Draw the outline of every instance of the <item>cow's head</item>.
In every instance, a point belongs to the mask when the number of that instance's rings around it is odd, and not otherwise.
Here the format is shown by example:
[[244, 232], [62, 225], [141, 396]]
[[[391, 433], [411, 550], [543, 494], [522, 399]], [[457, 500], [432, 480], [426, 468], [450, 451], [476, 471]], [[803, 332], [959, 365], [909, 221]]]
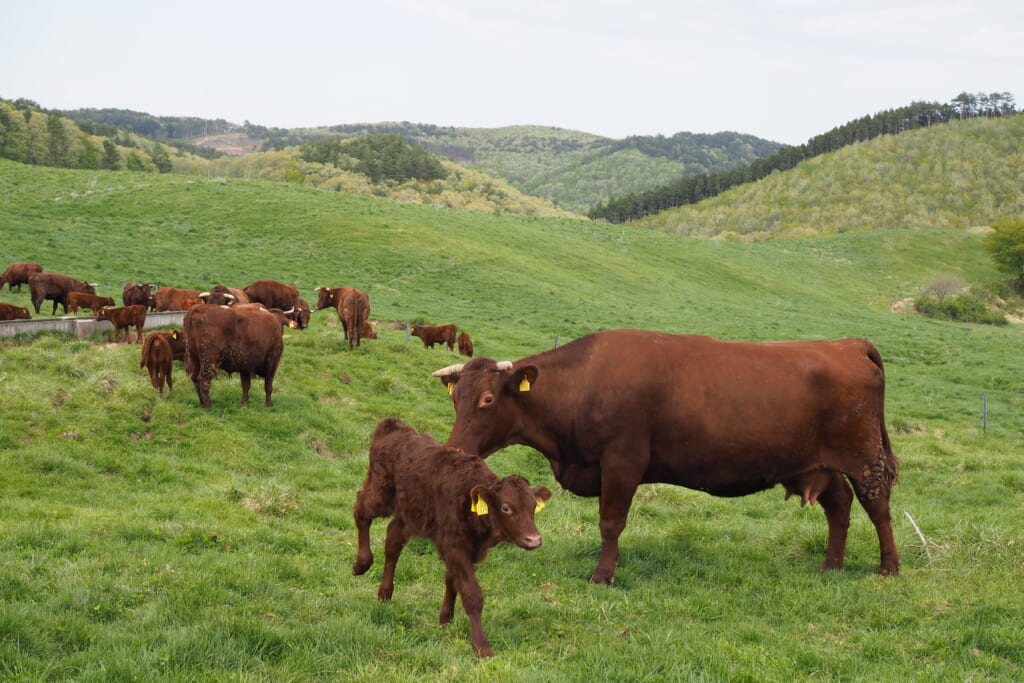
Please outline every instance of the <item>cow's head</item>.
[[532, 365], [517, 367], [509, 361], [498, 362], [481, 356], [465, 364], [450, 366], [433, 373], [447, 388], [452, 397], [456, 412], [456, 419], [447, 444], [473, 454], [485, 457], [509, 444], [518, 443], [516, 430], [525, 407], [522, 402], [532, 389], [538, 375], [537, 367]]
[[237, 302], [237, 297], [230, 292], [226, 287], [218, 285], [213, 288], [209, 291], [203, 292], [198, 295], [198, 302], [221, 306], [229, 306]]
[[528, 481], [520, 476], [508, 476], [490, 485], [477, 485], [470, 490], [470, 504], [472, 513], [482, 516], [486, 515], [493, 530], [497, 532], [503, 540], [529, 550], [539, 547], [542, 542], [542, 537], [535, 524], [534, 516], [551, 496], [550, 490], [543, 486], [531, 488]]
[[317, 287], [313, 290], [317, 292], [317, 301], [316, 310], [320, 310], [326, 308], [336, 308], [338, 302], [337, 297], [338, 288], [321, 287]]

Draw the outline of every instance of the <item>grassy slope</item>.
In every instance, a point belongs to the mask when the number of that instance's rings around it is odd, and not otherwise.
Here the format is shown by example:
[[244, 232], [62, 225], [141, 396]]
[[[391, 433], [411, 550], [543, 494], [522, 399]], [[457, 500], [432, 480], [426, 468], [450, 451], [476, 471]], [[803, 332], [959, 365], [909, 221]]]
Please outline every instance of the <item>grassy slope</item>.
[[973, 119], [871, 140], [802, 163], [790, 172], [775, 174], [758, 183], [747, 184], [699, 204], [666, 211], [639, 221], [639, 225], [680, 234], [711, 236], [725, 233], [764, 238], [872, 229], [967, 228], [987, 224], [996, 219], [1024, 212], [1019, 180], [1024, 172], [1024, 115], [997, 119]]
[[[355, 548], [350, 509], [364, 473], [368, 438], [378, 418], [393, 414], [443, 440], [452, 421], [452, 406], [429, 371], [458, 359], [389, 329], [355, 352], [343, 351], [331, 312], [318, 312], [310, 329], [289, 335], [271, 410], [262, 407], [258, 380], [252, 406], [240, 407], [237, 376], [214, 381], [212, 410], [203, 411], [178, 368], [176, 389], [161, 400], [138, 368], [138, 347], [55, 337], [0, 342], [0, 642], [0, 676], [113, 680], [124, 678], [405, 679], [747, 678], [778, 681], [812, 677], [853, 680], [1009, 678], [1024, 665], [1020, 509], [1024, 499], [1024, 367], [1017, 363], [1023, 330], [957, 325], [889, 313], [887, 305], [947, 272], [971, 282], [996, 277], [977, 236], [954, 230], [860, 232], [760, 245], [712, 242], [577, 221], [500, 217], [429, 209], [263, 182], [57, 171], [0, 162], [0, 254], [119, 288], [126, 279], [199, 287], [271, 277], [295, 283], [308, 298], [316, 285], [354, 284], [370, 292], [375, 320], [455, 322], [475, 336], [479, 355], [514, 358], [595, 329], [628, 326], [751, 339], [869, 336], [882, 349], [888, 368], [888, 421], [904, 468], [892, 508], [905, 574], [895, 581], [876, 578], [877, 542], [862, 510], [855, 508], [846, 573], [817, 575], [826, 531], [820, 510], [782, 504], [779, 490], [730, 501], [663, 485], [643, 487], [632, 510], [615, 587], [588, 586], [598, 546], [597, 503], [559, 492], [538, 519], [546, 544], [534, 553], [497, 548], [479, 570], [487, 602], [484, 624], [499, 657], [483, 663], [472, 658], [464, 614], [444, 633], [435, 624], [442, 588], [442, 567], [427, 544], [411, 543], [399, 566], [394, 602], [375, 602], [379, 563], [364, 578], [348, 575]], [[487, 461], [499, 474], [518, 473], [558, 490], [545, 461], [529, 449], [513, 448]], [[980, 432], [982, 394], [990, 396], [990, 429]], [[3, 291], [2, 300], [26, 305], [29, 295]], [[905, 515], [911, 513], [929, 542], [925, 548]], [[374, 538], [379, 561], [385, 523], [377, 522]]]

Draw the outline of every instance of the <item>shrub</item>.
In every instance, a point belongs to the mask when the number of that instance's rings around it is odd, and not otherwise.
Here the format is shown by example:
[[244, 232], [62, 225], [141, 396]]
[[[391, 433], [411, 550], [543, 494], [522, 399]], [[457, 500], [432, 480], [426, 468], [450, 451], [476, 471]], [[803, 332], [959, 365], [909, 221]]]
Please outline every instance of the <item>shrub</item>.
[[914, 304], [917, 311], [928, 317], [964, 322], [999, 325], [1009, 324], [1002, 312], [990, 310], [983, 301], [969, 294], [959, 294], [940, 298], [924, 295], [915, 299]]

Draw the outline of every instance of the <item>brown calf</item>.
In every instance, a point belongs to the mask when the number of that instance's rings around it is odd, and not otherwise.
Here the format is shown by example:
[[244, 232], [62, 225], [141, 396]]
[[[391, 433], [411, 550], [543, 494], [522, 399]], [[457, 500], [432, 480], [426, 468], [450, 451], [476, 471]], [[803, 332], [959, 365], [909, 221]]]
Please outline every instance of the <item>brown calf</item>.
[[29, 320], [31, 317], [28, 308], [13, 305], [8, 303], [0, 302], [0, 321], [5, 321], [21, 319]]
[[80, 292], [69, 292], [67, 296], [68, 298], [68, 313], [77, 313], [79, 308], [88, 308], [95, 316], [102, 307], [111, 307], [115, 305], [113, 297], [102, 296]]
[[358, 551], [352, 574], [364, 574], [372, 564], [373, 556], [369, 546], [369, 531], [372, 519], [391, 516], [385, 543], [385, 564], [377, 598], [383, 602], [392, 598], [396, 563], [408, 539], [421, 536], [433, 542], [446, 567], [445, 588], [439, 619], [442, 627], [452, 620], [455, 597], [459, 594], [471, 624], [473, 646], [479, 657], [493, 655], [482, 627], [483, 594], [475, 574], [474, 565], [484, 560], [490, 548], [507, 541], [529, 550], [540, 547], [542, 540], [534, 521], [534, 514], [552, 494], [546, 486], [532, 488], [522, 476], [497, 477], [480, 458], [443, 445], [427, 435], [418, 433], [395, 418], [384, 418], [376, 428], [370, 449], [368, 475], [355, 503], [354, 518], [358, 533]]
[[461, 332], [458, 337], [458, 349], [460, 354], [465, 356], [472, 357], [474, 352], [473, 342], [467, 332]]
[[456, 326], [452, 324], [435, 326], [413, 325], [411, 332], [413, 336], [420, 337], [423, 343], [425, 348], [433, 348], [434, 344], [443, 344], [447, 345], [449, 351], [453, 351], [456, 340]]
[[107, 320], [114, 325], [114, 334], [113, 341], [117, 343], [121, 330], [124, 330], [125, 342], [130, 342], [129, 328], [134, 327], [137, 333], [136, 343], [143, 343], [143, 329], [147, 313], [147, 308], [141, 304], [121, 307], [102, 307], [97, 314], [97, 321]]
[[173, 389], [172, 370], [173, 360], [184, 361], [185, 345], [182, 334], [178, 331], [172, 332], [154, 332], [147, 335], [142, 346], [140, 366], [147, 369], [153, 387], [159, 391], [162, 397], [165, 381], [169, 391]]

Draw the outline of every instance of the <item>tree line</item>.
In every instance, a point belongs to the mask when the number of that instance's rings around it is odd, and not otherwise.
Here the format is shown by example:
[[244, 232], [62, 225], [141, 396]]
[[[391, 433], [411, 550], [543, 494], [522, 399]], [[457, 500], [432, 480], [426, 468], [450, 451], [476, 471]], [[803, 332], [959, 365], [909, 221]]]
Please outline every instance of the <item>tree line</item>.
[[594, 207], [588, 214], [590, 218], [616, 223], [631, 221], [675, 207], [697, 203], [739, 185], [759, 180], [774, 172], [791, 169], [804, 160], [835, 151], [845, 146], [884, 135], [893, 135], [906, 131], [966, 118], [1007, 116], [1017, 113], [1013, 96], [1009, 93], [971, 94], [964, 92], [945, 104], [921, 102], [857, 119], [811, 139], [803, 145], [785, 147], [773, 154], [756, 160], [746, 166], [729, 170], [688, 176], [667, 185], [609, 200]]

